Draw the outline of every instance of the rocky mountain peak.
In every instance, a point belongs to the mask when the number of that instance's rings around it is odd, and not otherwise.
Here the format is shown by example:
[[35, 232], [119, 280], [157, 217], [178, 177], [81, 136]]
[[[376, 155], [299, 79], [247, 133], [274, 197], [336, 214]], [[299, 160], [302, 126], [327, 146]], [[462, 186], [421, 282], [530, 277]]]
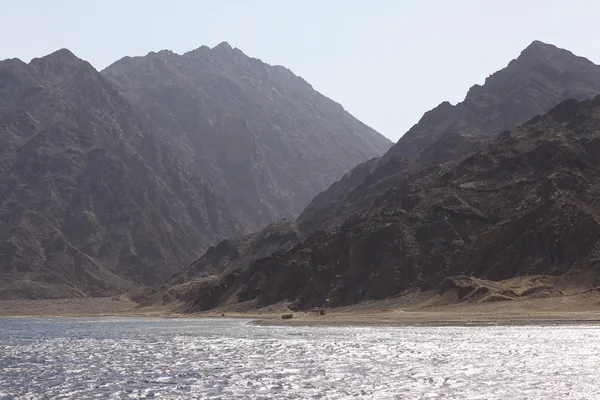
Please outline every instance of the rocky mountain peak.
[[64, 48], [39, 58], [35, 58], [31, 60], [30, 65], [36, 66], [40, 66], [57, 65], [65, 67], [76, 67], [80, 66], [86, 62], [82, 60], [69, 50]]
[[554, 75], [549, 78], [554, 78], [567, 68], [574, 62], [579, 61], [593, 65], [594, 64], [582, 57], [578, 57], [569, 51], [559, 48], [551, 44], [547, 44], [536, 40], [523, 50], [518, 57], [512, 60], [506, 68], [496, 72], [488, 77], [483, 84], [475, 84], [470, 88], [465, 97], [465, 101], [473, 100], [490, 94], [499, 95], [503, 92], [512, 87], [509, 81], [518, 81], [527, 78], [527, 75], [533, 72], [549, 75]]
[[589, 99], [600, 93], [600, 66], [555, 46], [535, 41], [503, 69], [493, 74], [482, 84], [477, 84], [471, 87], [464, 101], [455, 105], [445, 102], [425, 113], [419, 122], [415, 125], [379, 160], [357, 168], [359, 173], [352, 173], [315, 198], [302, 213], [298, 220], [304, 234], [326, 227], [334, 226], [371, 204], [375, 197], [389, 189], [397, 187], [409, 172], [420, 167], [434, 166], [458, 159], [475, 151], [492, 138], [504, 131], [513, 129], [536, 115], [542, 115], [565, 99]]
[[32, 59], [30, 63], [23, 66], [28, 72], [29, 77], [39, 81], [40, 85], [56, 90], [67, 82], [89, 89], [89, 85], [104, 86], [103, 79], [95, 68], [88, 62], [79, 58], [68, 49], [61, 49], [52, 53], [42, 57]]
[[83, 62], [83, 60], [79, 59], [75, 54], [68, 49], [67, 48], [63, 48], [58, 50], [57, 50], [45, 56], [40, 58], [40, 59], [51, 60], [69, 61], [68, 60]]
[[[586, 82], [590, 80], [589, 69], [598, 69], [598, 66], [585, 58], [577, 56], [567, 50], [559, 48], [551, 44], [547, 44], [539, 41], [535, 41], [525, 49], [524, 49], [518, 57], [510, 62], [507, 67], [489, 76], [482, 87], [486, 93], [492, 93], [498, 95], [503, 95], [510, 90], [520, 89], [525, 91], [527, 83], [533, 79], [545, 79], [554, 84], [569, 85], [573, 76], [577, 79]], [[596, 83], [595, 77], [591, 79]], [[467, 99], [472, 98], [467, 95]]]
[[212, 50], [217, 51], [219, 51], [228, 52], [233, 50], [232, 46], [227, 42], [225, 41], [222, 42], [212, 48]]
[[[443, 135], [449, 133], [481, 138], [493, 136], [505, 130], [513, 128], [536, 115], [544, 113], [559, 102], [568, 98], [583, 99], [593, 97], [600, 92], [600, 67], [585, 58], [577, 56], [569, 51], [538, 41], [534, 41], [503, 69], [489, 76], [482, 85], [475, 85], [470, 88], [463, 102], [459, 103], [451, 109], [446, 106], [432, 110], [416, 125], [410, 129], [386, 155], [384, 159], [395, 156], [400, 157], [415, 157]], [[440, 158], [439, 162], [448, 161]]]
[[[231, 196], [254, 228], [259, 228], [278, 218], [295, 218], [312, 197], [356, 164], [356, 160], [365, 161], [388, 147], [386, 139], [352, 117], [338, 104], [315, 91], [310, 85], [287, 69], [270, 65], [248, 56], [224, 42], [208, 50], [202, 47], [182, 55], [173, 54], [167, 65], [156, 63], [152, 57], [139, 57], [128, 63], [118, 62], [108, 67], [103, 73], [125, 96], [147, 110], [161, 128], [177, 138], [184, 148], [191, 150], [192, 162], [219, 171], [223, 188], [240, 187]], [[346, 125], [332, 124], [334, 120], [348, 120]], [[290, 172], [290, 161], [295, 165], [294, 172]]]
[[550, 59], [576, 57], [574, 54], [567, 50], [558, 47], [552, 44], [545, 43], [539, 40], [535, 40], [521, 52], [518, 59], [527, 59], [539, 61], [542, 61]]

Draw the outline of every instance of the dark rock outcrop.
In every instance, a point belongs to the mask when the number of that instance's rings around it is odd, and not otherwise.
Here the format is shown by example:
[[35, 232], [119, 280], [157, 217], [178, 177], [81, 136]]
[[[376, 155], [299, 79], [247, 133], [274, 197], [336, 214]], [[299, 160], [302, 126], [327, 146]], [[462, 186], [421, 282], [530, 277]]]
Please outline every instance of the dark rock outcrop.
[[[227, 239], [212, 247], [201, 257], [179, 273], [166, 285], [154, 288], [149, 288], [139, 294], [135, 300], [144, 305], [170, 302], [176, 300], [184, 303], [182, 311], [207, 310], [220, 305], [222, 300], [228, 298], [244, 301], [253, 299], [259, 292], [239, 292], [240, 287], [236, 283], [249, 277], [249, 268], [252, 264], [277, 252], [285, 252], [301, 244], [303, 238], [292, 221], [281, 220], [268, 226], [259, 232], [233, 239]], [[253, 305], [246, 305], [248, 309]]]

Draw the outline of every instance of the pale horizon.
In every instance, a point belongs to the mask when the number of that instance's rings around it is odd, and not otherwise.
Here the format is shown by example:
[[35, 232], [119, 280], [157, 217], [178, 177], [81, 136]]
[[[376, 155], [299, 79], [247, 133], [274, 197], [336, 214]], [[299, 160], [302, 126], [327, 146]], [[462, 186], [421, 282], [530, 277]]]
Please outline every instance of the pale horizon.
[[444, 101], [461, 102], [471, 85], [483, 83], [486, 77], [504, 67], [535, 39], [552, 44], [599, 63], [600, 51], [596, 42], [595, 25], [600, 6], [592, 1], [533, 1], [527, 2], [507, 1], [500, 5], [468, 0], [454, 2], [434, 1], [427, 4], [410, 4], [394, 1], [372, 1], [367, 8], [360, 1], [307, 1], [299, 5], [266, 0], [217, 2], [179, 0], [171, 2], [134, 0], [123, 2], [108, 0], [101, 3], [85, 4], [72, 0], [65, 0], [51, 4], [40, 0], [3, 5], [5, 21], [0, 28], [0, 59], [18, 58], [26, 62], [65, 47], [100, 70], [125, 56], [140, 56], [166, 49], [182, 54], [202, 46], [213, 47], [223, 41], [271, 65], [283, 65], [308, 82], [317, 90], [340, 104], [354, 116], [395, 142], [428, 111]]

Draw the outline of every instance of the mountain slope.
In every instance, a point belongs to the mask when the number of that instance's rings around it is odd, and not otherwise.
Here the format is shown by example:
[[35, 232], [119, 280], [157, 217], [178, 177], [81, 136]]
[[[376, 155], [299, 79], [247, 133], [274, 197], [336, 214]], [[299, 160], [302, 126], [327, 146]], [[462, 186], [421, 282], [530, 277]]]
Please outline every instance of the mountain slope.
[[278, 218], [295, 218], [314, 196], [359, 163], [382, 154], [392, 145], [390, 141], [350, 116], [341, 106], [315, 91], [310, 85], [284, 67], [267, 65], [223, 43], [213, 48], [202, 47], [182, 55], [166, 51], [151, 53], [144, 57], [124, 58], [102, 72], [127, 98], [146, 112], [155, 124], [177, 140], [193, 164], [206, 173], [221, 193], [232, 201], [240, 219], [250, 229], [257, 230]]
[[465, 275], [497, 281], [525, 275], [556, 275], [568, 280], [581, 273], [587, 273], [584, 286], [594, 288], [600, 284], [600, 136], [600, 97], [580, 103], [570, 100], [563, 102], [543, 117], [537, 117], [512, 132], [501, 135], [470, 156], [420, 171], [406, 178], [400, 186], [378, 197], [374, 203], [336, 229], [317, 232], [289, 250], [281, 250], [253, 262], [248, 266], [202, 282], [195, 281], [173, 286], [168, 290], [174, 298], [186, 300], [186, 310], [206, 309], [218, 305], [239, 303], [249, 307], [261, 307], [280, 302], [288, 302], [295, 310], [319, 305], [336, 306], [352, 304], [363, 300], [380, 299], [416, 290], [433, 289], [450, 277]]
[[[169, 277], [177, 267], [189, 259], [198, 243], [214, 241], [225, 236], [244, 232], [239, 224], [223, 206], [227, 201], [218, 200], [211, 186], [177, 159], [169, 143], [161, 139], [138, 117], [129, 104], [90, 64], [79, 59], [65, 49], [26, 64], [18, 60], [0, 61], [0, 137], [2, 141], [0, 184], [0, 253], [1, 297], [58, 297], [108, 294], [131, 289], [135, 283], [153, 284]], [[211, 230], [211, 224], [220, 226], [219, 230]]]
[[[414, 157], [445, 134], [476, 135], [493, 136], [503, 131], [512, 129], [536, 115], [545, 113], [560, 102], [571, 98], [580, 100], [594, 97], [599, 93], [600, 83], [600, 66], [596, 65], [583, 57], [579, 57], [566, 50], [535, 40], [515, 59], [510, 62], [507, 67], [489, 76], [483, 85], [474, 85], [468, 92], [463, 102], [453, 106], [446, 102], [425, 114], [422, 120], [405, 134], [385, 156]], [[434, 158], [433, 162], [447, 161]]]
[[[65, 49], [27, 63], [16, 60], [0, 61], [0, 255], [0, 298], [95, 296], [121, 293], [141, 284], [154, 285], [168, 280], [181, 266], [190, 264], [212, 244], [262, 227], [277, 218], [296, 215], [312, 196], [356, 164], [383, 153], [392, 143], [350, 116], [340, 106], [312, 90], [310, 86], [282, 67], [269, 67], [223, 45], [214, 49], [203, 48], [182, 57], [165, 51], [143, 58], [120, 60], [103, 75]], [[182, 71], [163, 73], [171, 61], [185, 66]], [[137, 84], [125, 91], [123, 80]], [[263, 81], [257, 81], [256, 74], [264, 73]], [[142, 92], [137, 99], [133, 88]]]
[[316, 197], [299, 216], [298, 224], [305, 235], [319, 228], [326, 228], [342, 222], [355, 212], [369, 205], [377, 195], [395, 186], [402, 177], [413, 170], [454, 160], [473, 152], [485, 141], [503, 131], [512, 129], [536, 115], [543, 114], [563, 100], [572, 98], [581, 100], [591, 98], [600, 93], [600, 67], [588, 60], [551, 45], [535, 41], [505, 68], [491, 75], [482, 86], [476, 85], [469, 90], [464, 101], [454, 106], [446, 102], [427, 112], [381, 159], [369, 161], [366, 165], [359, 166], [336, 184]]
[[[205, 309], [224, 304], [241, 304], [248, 307], [258, 307], [289, 300], [296, 307], [349, 304], [366, 299], [378, 299], [416, 289], [431, 289], [445, 278], [465, 273], [491, 279], [505, 279], [513, 276], [534, 273], [561, 274], [581, 268], [594, 269], [595, 239], [583, 239], [584, 232], [596, 230], [596, 210], [588, 207], [588, 201], [594, 204], [597, 167], [593, 150], [586, 147], [596, 141], [594, 127], [598, 122], [598, 100], [580, 105], [569, 100], [543, 118], [537, 118], [512, 134], [504, 133], [493, 139], [503, 130], [551, 107], [566, 97], [586, 98], [600, 92], [600, 67], [553, 46], [535, 42], [505, 69], [490, 77], [484, 86], [472, 88], [464, 102], [456, 106], [444, 103], [429, 113], [383, 157], [361, 164], [314, 199], [297, 220], [299, 231], [306, 239], [292, 249], [279, 249], [266, 257], [262, 255], [226, 274], [203, 279], [201, 284], [193, 278], [184, 285], [174, 281], [169, 293], [176, 298], [185, 299], [187, 309]], [[575, 250], [569, 240], [580, 237], [582, 245]], [[557, 186], [560, 190], [557, 199], [547, 199]], [[558, 226], [565, 226], [565, 233], [552, 232]], [[576, 163], [580, 155], [586, 160], [585, 165]], [[411, 150], [399, 150], [405, 142]], [[211, 297], [204, 296], [205, 290], [210, 290]]]

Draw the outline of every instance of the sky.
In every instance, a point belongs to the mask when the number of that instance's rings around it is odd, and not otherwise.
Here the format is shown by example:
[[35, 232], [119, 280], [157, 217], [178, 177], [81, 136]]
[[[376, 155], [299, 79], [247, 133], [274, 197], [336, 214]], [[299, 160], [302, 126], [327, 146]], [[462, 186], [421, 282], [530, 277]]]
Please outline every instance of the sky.
[[166, 49], [181, 53], [206, 45], [212, 47], [225, 40], [249, 55], [271, 64], [284, 65], [313, 85], [315, 89], [338, 102], [357, 118], [395, 141], [420, 119], [423, 113], [445, 100], [454, 104], [462, 100], [470, 87], [506, 65], [535, 39], [554, 44], [600, 64], [599, 30], [600, 2], [593, 0], [511, 0], [497, 1], [473, 0], [213, 0], [52, 0], [3, 1], [0, 29], [0, 59], [19, 58], [26, 62], [61, 48], [67, 48], [100, 70], [126, 55], [133, 56]]

